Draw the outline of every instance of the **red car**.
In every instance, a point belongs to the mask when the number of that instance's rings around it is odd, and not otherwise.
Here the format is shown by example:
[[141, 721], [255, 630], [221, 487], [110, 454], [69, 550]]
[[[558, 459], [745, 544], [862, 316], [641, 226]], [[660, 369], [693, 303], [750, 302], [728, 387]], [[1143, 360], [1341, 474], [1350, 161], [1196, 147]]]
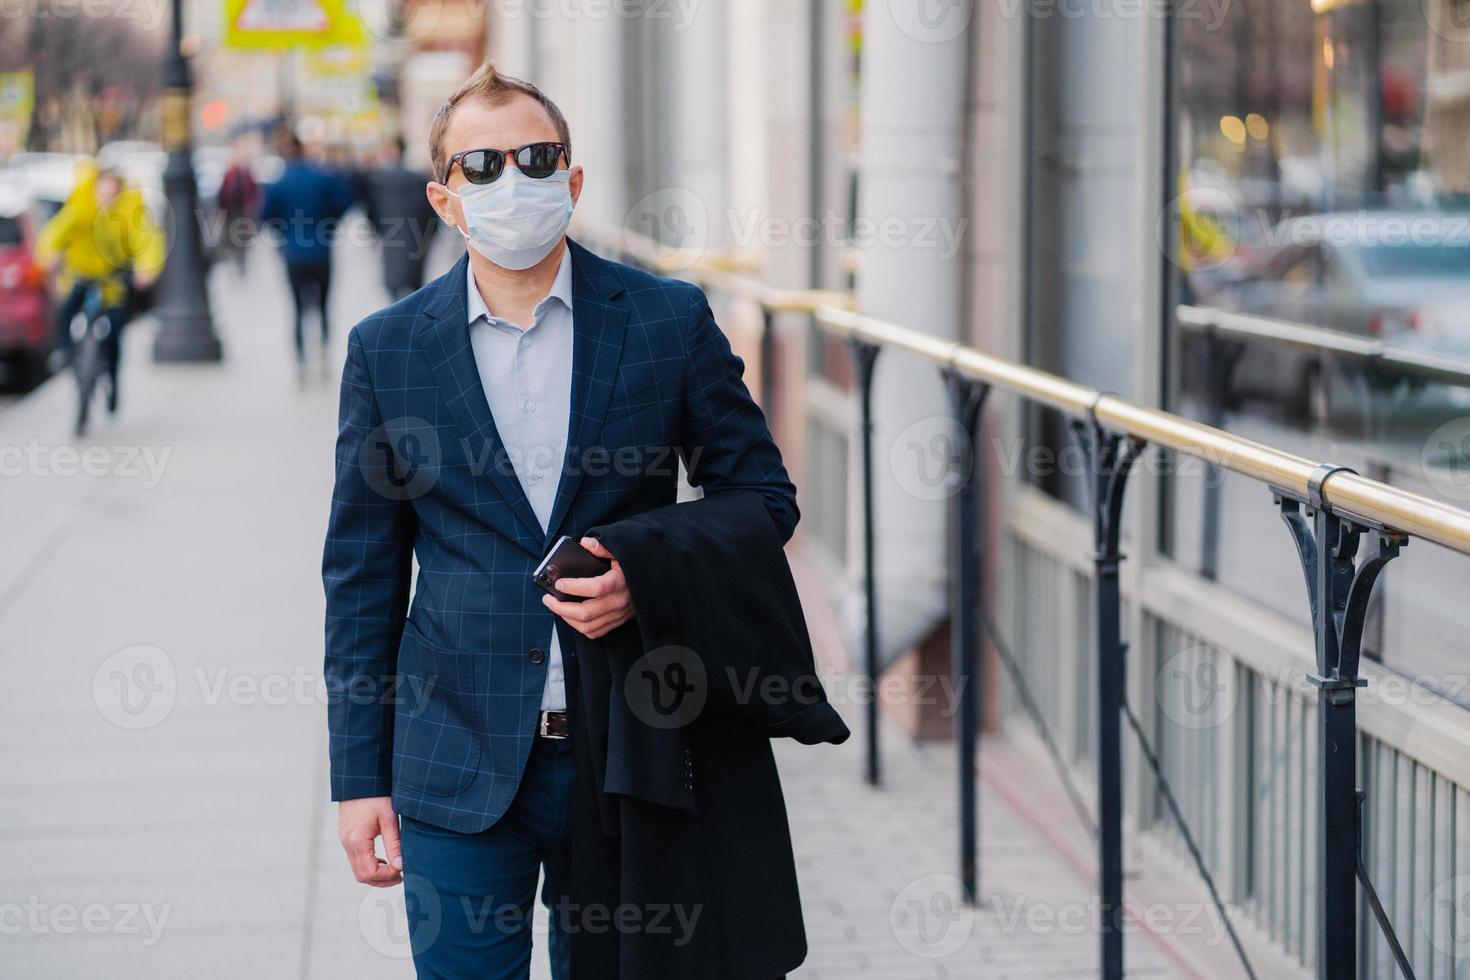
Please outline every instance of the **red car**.
[[38, 228], [35, 214], [26, 206], [7, 206], [4, 198], [0, 196], [0, 383], [11, 385], [33, 383], [44, 376], [46, 359], [51, 347], [51, 327], [52, 305], [45, 272], [34, 262], [34, 247]]

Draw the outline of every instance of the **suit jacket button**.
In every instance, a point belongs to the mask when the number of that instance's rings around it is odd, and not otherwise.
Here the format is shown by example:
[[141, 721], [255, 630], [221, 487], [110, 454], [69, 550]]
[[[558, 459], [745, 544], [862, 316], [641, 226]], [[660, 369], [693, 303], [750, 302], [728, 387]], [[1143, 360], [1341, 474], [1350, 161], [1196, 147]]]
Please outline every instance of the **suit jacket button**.
[[692, 792], [694, 788], [692, 782], [687, 782], [683, 785], [686, 791]]
[[545, 659], [545, 652], [539, 648], [532, 648], [529, 653], [529, 659], [532, 664], [541, 664]]

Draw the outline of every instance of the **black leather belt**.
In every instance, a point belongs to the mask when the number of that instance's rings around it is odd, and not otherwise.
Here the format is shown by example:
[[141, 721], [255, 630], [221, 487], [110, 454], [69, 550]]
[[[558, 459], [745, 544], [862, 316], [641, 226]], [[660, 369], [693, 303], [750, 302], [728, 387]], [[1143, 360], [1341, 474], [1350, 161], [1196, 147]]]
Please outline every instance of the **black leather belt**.
[[570, 721], [567, 713], [563, 711], [541, 711], [539, 717], [537, 731], [539, 737], [555, 740], [564, 740], [570, 737], [571, 733]]

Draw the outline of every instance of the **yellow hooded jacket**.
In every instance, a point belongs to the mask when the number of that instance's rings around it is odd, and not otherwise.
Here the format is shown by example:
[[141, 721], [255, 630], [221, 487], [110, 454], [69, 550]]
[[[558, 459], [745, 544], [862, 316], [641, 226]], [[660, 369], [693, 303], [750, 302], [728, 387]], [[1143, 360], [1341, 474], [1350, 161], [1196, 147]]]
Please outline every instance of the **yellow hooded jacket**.
[[95, 173], [83, 178], [60, 210], [46, 224], [37, 239], [37, 258], [44, 263], [59, 254], [62, 260], [58, 280], [59, 290], [65, 295], [79, 279], [103, 281], [103, 302], [109, 306], [121, 304], [127, 298], [123, 274], [129, 271], [149, 279], [155, 278], [165, 262], [165, 241], [163, 233], [149, 214], [142, 194], [138, 189], [125, 186], [101, 209], [96, 205]]

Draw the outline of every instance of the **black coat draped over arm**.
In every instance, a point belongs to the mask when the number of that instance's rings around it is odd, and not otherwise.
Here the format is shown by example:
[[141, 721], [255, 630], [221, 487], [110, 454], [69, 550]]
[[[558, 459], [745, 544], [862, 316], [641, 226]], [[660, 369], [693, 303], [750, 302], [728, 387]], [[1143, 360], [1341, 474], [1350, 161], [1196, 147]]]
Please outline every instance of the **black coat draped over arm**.
[[[769, 740], [787, 736], [805, 744], [840, 743], [851, 734], [827, 698], [817, 673], [801, 606], [777, 529], [757, 492], [733, 490], [636, 515], [589, 531], [618, 559], [632, 596], [637, 619], [595, 641], [562, 629], [573, 645], [577, 691], [574, 748], [578, 760], [571, 894], [563, 897], [571, 931], [573, 976], [634, 980], [673, 977], [719, 980], [771, 980], [792, 970], [805, 958], [806, 946], [784, 803]], [[593, 915], [608, 927], [588, 928]]]

